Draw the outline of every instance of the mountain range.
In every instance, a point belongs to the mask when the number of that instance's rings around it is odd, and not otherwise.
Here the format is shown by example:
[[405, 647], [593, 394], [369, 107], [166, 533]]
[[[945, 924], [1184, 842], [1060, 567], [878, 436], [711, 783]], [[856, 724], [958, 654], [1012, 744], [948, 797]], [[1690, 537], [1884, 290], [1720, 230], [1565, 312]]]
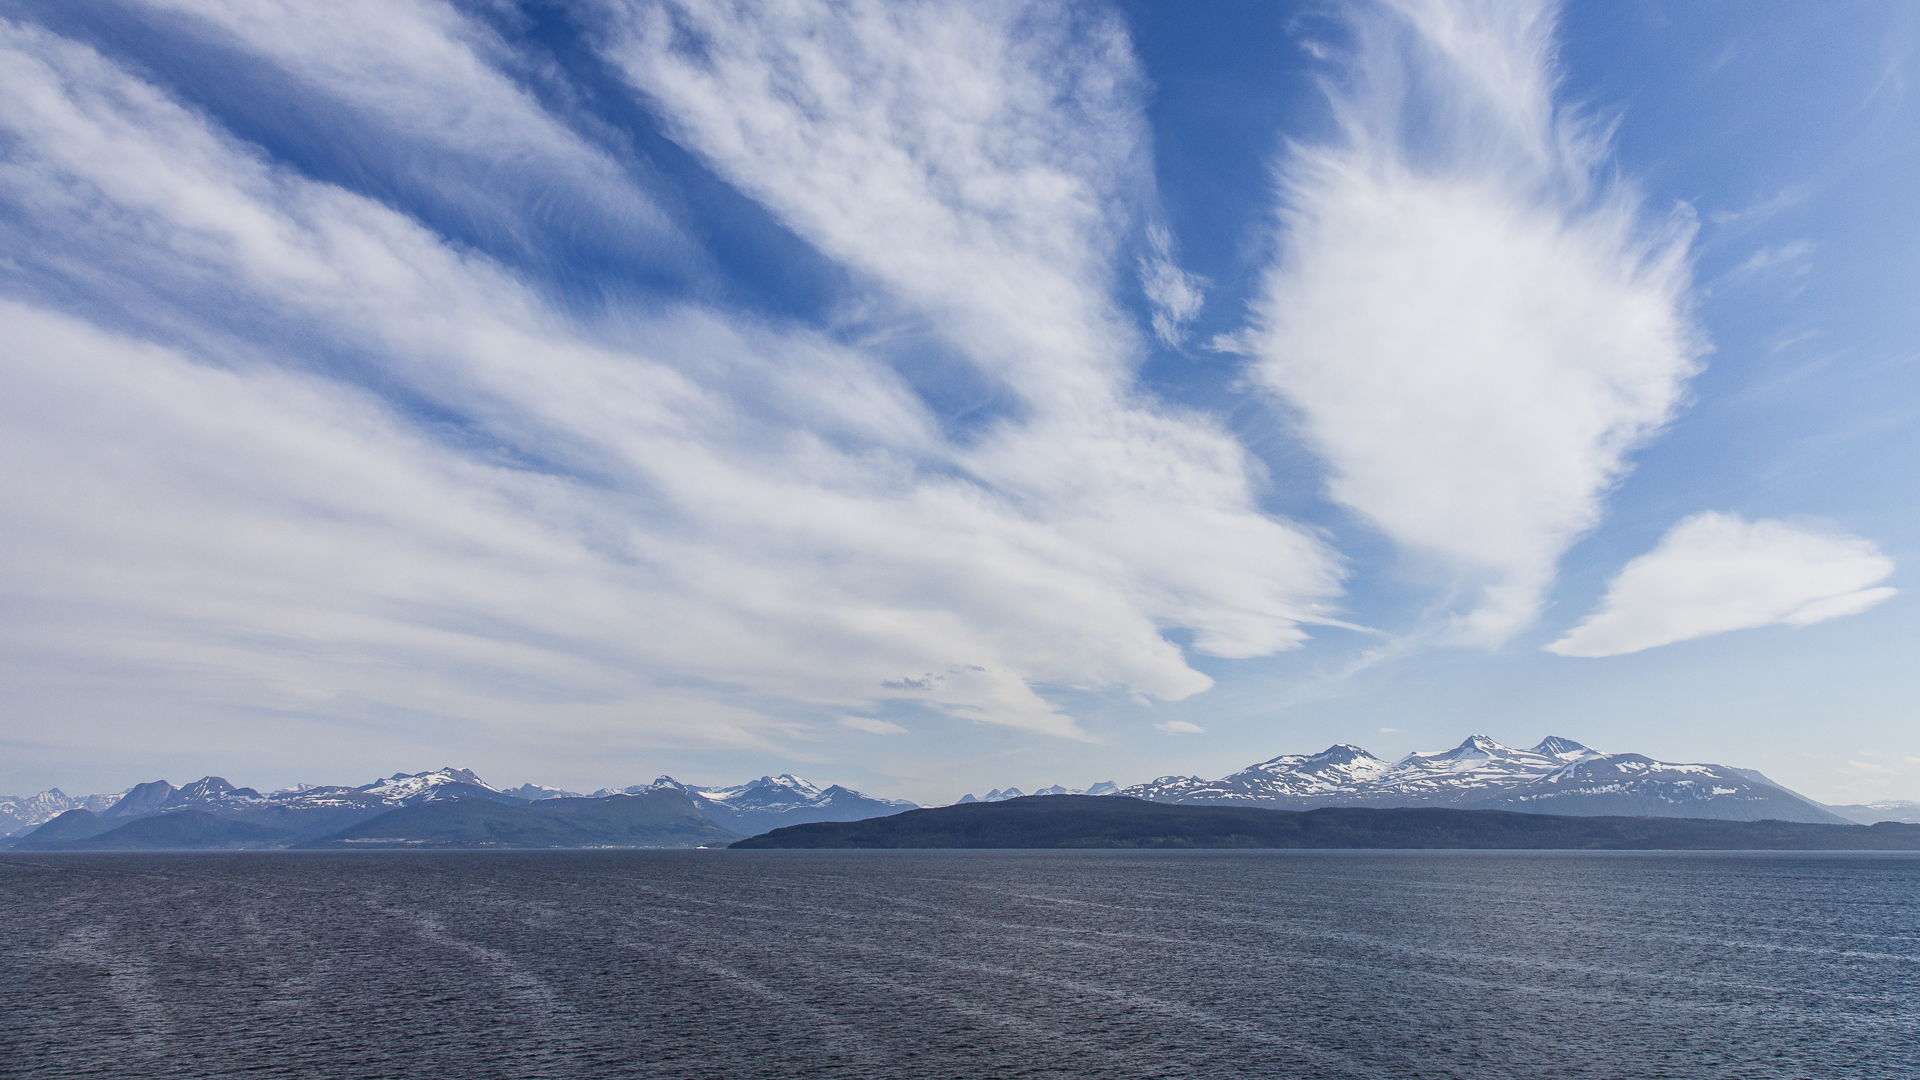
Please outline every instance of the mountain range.
[[978, 798], [970, 792], [962, 796], [954, 805], [963, 805], [978, 802], [999, 802], [1032, 795], [1088, 795], [1097, 796], [1117, 794], [1121, 789], [1114, 781], [1103, 781], [1085, 789], [1070, 789], [1058, 784], [1037, 789], [1029, 794], [1016, 787], [990, 790], [987, 795]]
[[[211, 775], [180, 788], [159, 780], [116, 793], [71, 797], [56, 789], [25, 797], [0, 797], [0, 845], [23, 850], [170, 846], [207, 847], [368, 846], [378, 840], [435, 847], [476, 841], [499, 846], [683, 846], [706, 844], [799, 824], [869, 820], [917, 808], [912, 802], [875, 798], [836, 784], [823, 788], [787, 773], [728, 787], [700, 787], [663, 776], [649, 784], [581, 793], [530, 784], [503, 790], [489, 786], [469, 770], [449, 768], [414, 774], [398, 773], [359, 787], [309, 786], [263, 794]], [[1391, 763], [1349, 743], [1314, 754], [1277, 756], [1217, 780], [1171, 775], [1122, 789], [1108, 781], [1081, 791], [1054, 784], [1032, 795], [1124, 796], [1152, 803], [1245, 806], [1298, 811], [1327, 807], [1417, 807], [1512, 811], [1569, 816], [1623, 816], [1845, 824], [1920, 822], [1920, 803], [1892, 802], [1826, 807], [1786, 789], [1756, 771], [1721, 765], [1665, 763], [1639, 754], [1607, 754], [1558, 736], [1520, 750], [1475, 734], [1448, 751], [1416, 752]], [[1016, 787], [963, 796], [955, 805], [1001, 803], [1027, 796]], [[463, 808], [392, 814], [443, 802]]]
[[1714, 764], [1665, 763], [1639, 754], [1606, 754], [1568, 739], [1552, 735], [1528, 750], [1508, 747], [1476, 734], [1450, 750], [1412, 753], [1391, 763], [1357, 746], [1340, 743], [1316, 754], [1278, 756], [1217, 780], [1171, 775], [1123, 789], [1120, 794], [1149, 801], [1186, 804], [1237, 804], [1298, 811], [1320, 807], [1439, 807], [1514, 811], [1579, 816], [1653, 816], [1745, 821], [1772, 820], [1829, 824], [1863, 823], [1788, 790], [1755, 771]]
[[469, 770], [450, 768], [415, 774], [400, 773], [359, 787], [311, 786], [263, 794], [210, 775], [178, 789], [164, 780], [140, 784], [123, 793], [74, 799], [56, 790], [0, 803], [18, 825], [9, 840], [14, 850], [117, 850], [165, 847], [260, 848], [315, 846], [689, 846], [728, 841], [788, 824], [861, 819], [915, 808], [917, 804], [873, 798], [837, 785], [822, 789], [789, 773], [723, 789], [684, 785], [664, 775], [652, 783], [585, 795], [528, 784], [513, 790], [494, 789]]
[[554, 798], [603, 798], [620, 794], [636, 794], [670, 788], [687, 792], [714, 822], [741, 835], [752, 835], [776, 827], [807, 822], [857, 820], [918, 808], [919, 804], [906, 801], [875, 798], [836, 784], [823, 789], [789, 773], [728, 787], [706, 787], [684, 784], [664, 774], [649, 784], [616, 789], [603, 788], [589, 795], [529, 784], [506, 792], [531, 802]]

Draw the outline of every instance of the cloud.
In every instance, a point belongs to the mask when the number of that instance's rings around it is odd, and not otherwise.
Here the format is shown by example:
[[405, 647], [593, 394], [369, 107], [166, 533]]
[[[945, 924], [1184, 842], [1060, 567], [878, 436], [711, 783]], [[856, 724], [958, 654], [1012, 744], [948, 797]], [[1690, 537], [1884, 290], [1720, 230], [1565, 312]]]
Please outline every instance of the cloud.
[[1152, 254], [1140, 256], [1140, 273], [1143, 290], [1152, 306], [1151, 324], [1157, 337], [1168, 346], [1178, 346], [1185, 336], [1185, 328], [1198, 314], [1204, 302], [1205, 279], [1182, 271], [1174, 260], [1171, 235], [1165, 227], [1157, 224], [1149, 227], [1147, 234]]
[[1716, 211], [1708, 215], [1708, 220], [1716, 225], [1733, 226], [1745, 226], [1765, 220], [1785, 210], [1804, 203], [1809, 196], [1811, 190], [1803, 185], [1784, 189], [1770, 196], [1762, 197], [1734, 210]]
[[1810, 257], [1817, 247], [1809, 240], [1800, 240], [1776, 246], [1762, 246], [1738, 266], [1725, 272], [1701, 288], [1702, 295], [1714, 295], [1732, 287], [1783, 279], [1795, 293], [1804, 285], [1797, 280], [1811, 275], [1813, 267]]
[[1602, 497], [1627, 471], [1627, 455], [1669, 420], [1704, 348], [1688, 314], [1690, 218], [1648, 225], [1631, 186], [1610, 178], [1605, 131], [1555, 101], [1554, 6], [1539, 0], [1497, 4], [1457, 0], [1411, 0], [1366, 5], [1352, 18], [1353, 50], [1329, 89], [1341, 136], [1326, 144], [1293, 147], [1283, 167], [1282, 252], [1255, 301], [1255, 325], [1237, 340], [1256, 357], [1251, 371], [1329, 466], [1328, 493], [1430, 566], [1459, 596], [1448, 631], [1460, 643], [1497, 644], [1535, 620], [1562, 551], [1600, 519]]
[[1763, 246], [1739, 266], [1729, 272], [1728, 277], [1761, 276], [1783, 266], [1790, 267], [1792, 275], [1799, 276], [1809, 273], [1812, 268], [1806, 260], [1816, 248], [1812, 241], [1800, 240], [1777, 246]]
[[[304, 118], [319, 117], [328, 127], [304, 133], [304, 149], [324, 156], [336, 140], [361, 157], [345, 172], [376, 176], [375, 189], [403, 186], [470, 230], [506, 246], [531, 247], [564, 235], [569, 240], [617, 244], [650, 258], [685, 263], [699, 256], [651, 193], [632, 183], [629, 164], [618, 160], [544, 107], [529, 87], [551, 82], [550, 73], [516, 56], [498, 35], [439, 0], [344, 0], [321, 9], [289, 0], [134, 0], [166, 16], [170, 29], [264, 61], [279, 78], [244, 87], [249, 93], [296, 105]], [[520, 251], [539, 260], [553, 253]]]
[[[476, 737], [773, 747], [894, 699], [945, 717], [1085, 739], [1086, 731], [1034, 687], [1115, 688], [1170, 701], [1211, 685], [1162, 632], [1185, 626], [1202, 652], [1251, 657], [1298, 645], [1339, 593], [1340, 563], [1318, 540], [1259, 511], [1254, 463], [1220, 422], [1160, 404], [1133, 385], [1141, 338], [1114, 299], [1142, 156], [1131, 58], [1112, 24], [1039, 13], [994, 23], [932, 5], [901, 15], [802, 5], [709, 18], [716, 72], [674, 52], [648, 54], [663, 83], [641, 80], [686, 139], [823, 250], [863, 274], [882, 307], [928, 326], [1011, 397], [1004, 413], [958, 430], [928, 404], [886, 345], [685, 297], [584, 316], [553, 306], [537, 279], [445, 238], [407, 210], [302, 174], [94, 50], [35, 27], [0, 25], [1, 236], [21, 271], [5, 279], [0, 438], [12, 467], [0, 478], [7, 711], [108, 729], [112, 715], [195, 717], [197, 732], [269, 717], [274, 731], [437, 729]], [[467, 100], [504, 129], [497, 149], [515, 162], [556, 158], [606, 205], [658, 205], [499, 77], [484, 48], [440, 52], [422, 75], [368, 60], [383, 90], [365, 95], [250, 6], [203, 4], [193, 8], [301, 84], [322, 84], [387, 152], [366, 159], [376, 172]], [[406, 6], [453, 42], [486, 40], [445, 7]], [[460, 154], [487, 161], [487, 140], [443, 134]], [[469, 209], [521, 213], [518, 200], [478, 196]], [[911, 672], [943, 672], [931, 686], [905, 685]]]
[[1564, 656], [1597, 657], [1620, 655], [1723, 632], [1779, 624], [1803, 626], [1864, 611], [1896, 593], [1891, 587], [1873, 587], [1892, 573], [1895, 565], [1869, 541], [1844, 534], [1812, 531], [1775, 520], [1746, 521], [1736, 515], [1708, 512], [1689, 517], [1670, 530], [1653, 551], [1631, 560], [1611, 584], [1598, 609], [1547, 650]]
[[874, 718], [855, 716], [842, 716], [838, 721], [841, 726], [875, 735], [888, 735], [909, 734], [908, 729], [890, 722]]
[[1156, 729], [1170, 735], [1195, 734], [1204, 734], [1206, 729], [1190, 722], [1178, 720], [1173, 720], [1155, 724]]
[[1300, 624], [1327, 620], [1344, 570], [1318, 539], [1258, 512], [1251, 458], [1216, 418], [1156, 403], [1133, 384], [1144, 344], [1111, 295], [1115, 267], [1150, 184], [1139, 78], [1123, 28], [1108, 14], [1046, 4], [893, 6], [802, 2], [777, 6], [617, 5], [609, 54], [681, 141], [823, 252], [845, 263], [930, 326], [978, 371], [1012, 396], [1017, 406], [965, 433], [962, 468], [1103, 561], [1140, 607], [1165, 624], [1190, 627], [1198, 651], [1229, 657], [1259, 656], [1303, 642]]

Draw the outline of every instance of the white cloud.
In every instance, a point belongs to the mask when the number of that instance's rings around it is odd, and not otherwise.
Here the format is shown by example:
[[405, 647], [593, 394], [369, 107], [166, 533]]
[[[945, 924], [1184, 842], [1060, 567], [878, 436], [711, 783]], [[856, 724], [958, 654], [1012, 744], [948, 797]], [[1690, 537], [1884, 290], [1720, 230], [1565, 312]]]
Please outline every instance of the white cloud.
[[1172, 735], [1193, 734], [1204, 734], [1206, 729], [1190, 722], [1179, 720], [1172, 720], [1155, 724], [1154, 726], [1163, 733]]
[[1176, 346], [1184, 339], [1186, 327], [1198, 314], [1204, 302], [1205, 279], [1181, 270], [1174, 259], [1171, 234], [1164, 226], [1154, 224], [1147, 233], [1152, 254], [1140, 257], [1140, 271], [1143, 290], [1153, 308], [1151, 322], [1157, 337], [1167, 345]]
[[1283, 249], [1256, 303], [1256, 326], [1238, 340], [1256, 356], [1254, 375], [1280, 399], [1329, 466], [1328, 493], [1434, 568], [1462, 599], [1449, 632], [1459, 642], [1496, 644], [1534, 621], [1562, 551], [1600, 519], [1602, 496], [1627, 471], [1626, 455], [1669, 419], [1702, 350], [1687, 313], [1689, 223], [1649, 230], [1630, 187], [1607, 178], [1604, 133], [1554, 101], [1554, 7], [1543, 1], [1410, 0], [1371, 5], [1353, 18], [1356, 49], [1331, 93], [1342, 136], [1327, 145], [1294, 147], [1284, 168]]
[[875, 718], [855, 716], [843, 716], [838, 720], [841, 726], [871, 734], [884, 735], [908, 734], [908, 729], [896, 724]]
[[815, 0], [763, 5], [688, 5], [611, 2], [610, 56], [668, 120], [673, 135], [816, 246], [925, 312], [979, 367], [1044, 408], [1098, 406], [1123, 385], [1137, 356], [1133, 333], [1108, 295], [1118, 244], [1130, 232], [1134, 195], [1147, 178], [1140, 82], [1123, 28], [1111, 17], [1045, 5], [831, 3]]
[[1591, 657], [1615, 656], [1728, 631], [1778, 624], [1803, 626], [1863, 611], [1895, 594], [1895, 588], [1874, 586], [1892, 573], [1895, 565], [1870, 542], [1850, 535], [1813, 531], [1774, 520], [1746, 521], [1735, 515], [1709, 512], [1690, 516], [1670, 530], [1654, 550], [1629, 562], [1611, 585], [1599, 608], [1548, 650], [1564, 656]]
[[[6, 299], [0, 426], [10, 467], [0, 478], [9, 711], [75, 722], [72, 687], [91, 687], [85, 725], [138, 710], [194, 717], [199, 732], [247, 715], [382, 731], [431, 723], [462, 732], [676, 745], [778, 745], [895, 698], [951, 716], [1082, 739], [1087, 734], [1034, 685], [1116, 689], [1176, 700], [1210, 685], [1161, 631], [1187, 626], [1200, 650], [1245, 657], [1296, 645], [1338, 589], [1339, 565], [1317, 541], [1258, 512], [1250, 459], [1218, 423], [1144, 399], [1130, 384], [1138, 341], [1106, 291], [1121, 265], [1103, 209], [1138, 155], [1123, 42], [1104, 30], [1044, 39], [1069, 57], [1064, 91], [1012, 27], [953, 21], [929, 6], [927, 36], [866, 43], [896, 67], [902, 103], [981, 105], [895, 131], [857, 90], [817, 104], [803, 139], [751, 143], [738, 175], [786, 168], [810, 210], [767, 196], [821, 244], [933, 322], [982, 369], [1016, 388], [1022, 407], [989, 428], [952, 439], [880, 351], [693, 303], [586, 322], [549, 307], [527, 282], [389, 207], [284, 169], [93, 51], [31, 27], [0, 31], [0, 197], [22, 211], [0, 223], [8, 249], [64, 299]], [[873, 57], [859, 49], [808, 57], [800, 96], [835, 86]], [[533, 106], [502, 102], [485, 69], [449, 66], [478, 80], [477, 96], [535, 125]], [[915, 153], [950, 144], [979, 152], [951, 168], [915, 171]], [[728, 83], [706, 104], [750, 114], [768, 101]], [[389, 69], [401, 93], [457, 97], [458, 78], [413, 85]], [[294, 37], [260, 50], [314, 79]], [[822, 36], [842, 43], [876, 31], [871, 13]], [[903, 189], [863, 187], [892, 161]], [[526, 149], [565, 135], [519, 133], [506, 145]]]
[[1215, 418], [1165, 407], [1137, 393], [1131, 380], [1143, 346], [1112, 298], [1113, 266], [1149, 180], [1137, 74], [1122, 27], [1107, 15], [1048, 5], [889, 5], [798, 3], [725, 7], [617, 6], [632, 18], [611, 49], [628, 78], [668, 116], [677, 137], [823, 251], [852, 267], [930, 323], [984, 374], [1018, 397], [1020, 416], [976, 433], [959, 459], [968, 472], [1104, 561], [1140, 607], [1165, 624], [1190, 627], [1198, 650], [1230, 657], [1260, 656], [1304, 641], [1298, 623], [1326, 620], [1342, 569], [1319, 541], [1257, 512], [1248, 455]]
[[272, 65], [284, 81], [276, 89], [311, 109], [326, 101], [352, 117], [355, 152], [391, 155], [372, 165], [463, 210], [471, 226], [516, 231], [530, 216], [561, 220], [567, 228], [611, 232], [621, 243], [681, 261], [693, 256], [690, 245], [649, 194], [631, 183], [622, 164], [546, 112], [535, 96], [494, 64], [513, 61], [508, 46], [494, 34], [440, 0], [341, 0], [319, 7], [291, 0], [134, 0], [168, 15], [173, 27], [255, 55]]

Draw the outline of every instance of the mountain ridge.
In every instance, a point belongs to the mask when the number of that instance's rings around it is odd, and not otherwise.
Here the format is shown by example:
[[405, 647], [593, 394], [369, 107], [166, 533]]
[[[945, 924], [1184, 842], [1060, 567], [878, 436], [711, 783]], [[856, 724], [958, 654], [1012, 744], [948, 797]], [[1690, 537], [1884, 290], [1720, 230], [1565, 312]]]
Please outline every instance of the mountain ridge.
[[[872, 798], [839, 785], [820, 788], [788, 773], [728, 788], [701, 788], [662, 777], [653, 783], [589, 796], [526, 784], [519, 790], [539, 797], [530, 800], [489, 786], [470, 770], [448, 767], [423, 773], [398, 773], [358, 787], [312, 786], [264, 794], [211, 775], [179, 788], [163, 780], [136, 785], [95, 811], [66, 796], [40, 800], [39, 809], [67, 808], [0, 844], [20, 851], [201, 849], [304, 846], [335, 841], [369, 847], [369, 839], [353, 831], [363, 826], [424, 832], [386, 846], [540, 847], [545, 846], [690, 846], [729, 841], [787, 823], [858, 818], [900, 812], [917, 804]], [[675, 805], [677, 816], [643, 813], [643, 806]], [[459, 802], [458, 810], [421, 809]]]
[[[1607, 754], [1562, 736], [1549, 735], [1531, 748], [1513, 749], [1477, 733], [1449, 750], [1412, 752], [1391, 763], [1352, 743], [1337, 743], [1316, 754], [1281, 754], [1216, 780], [1170, 774], [1122, 789], [1109, 780], [1081, 791], [1056, 784], [1033, 794], [1122, 795], [1163, 803], [1241, 805], [1300, 810], [1328, 806], [1438, 806], [1583, 816], [1673, 816], [1742, 820], [1775, 819], [1827, 824], [1869, 824], [1884, 820], [1920, 822], [1920, 802], [1898, 800], [1825, 807], [1753, 770], [1720, 765], [1668, 763], [1639, 754]], [[395, 774], [358, 786], [312, 785], [265, 793], [210, 775], [179, 788], [160, 779], [113, 794], [70, 796], [55, 788], [30, 796], [0, 796], [0, 847], [20, 844], [62, 816], [84, 810], [38, 840], [74, 842], [153, 814], [198, 810], [288, 834], [295, 843], [315, 839], [395, 809], [423, 802], [472, 798], [515, 804], [630, 795], [671, 788], [685, 791], [717, 826], [746, 836], [807, 822], [861, 820], [917, 807], [911, 802], [873, 797], [837, 784], [821, 787], [789, 773], [725, 787], [690, 785], [663, 774], [650, 784], [580, 793], [528, 783], [505, 791], [488, 786], [473, 771], [449, 766], [427, 772]], [[1028, 794], [1013, 786], [963, 796], [954, 805], [1011, 800]]]
[[1752, 772], [1714, 764], [1661, 762], [1640, 754], [1606, 754], [1561, 736], [1548, 736], [1533, 748], [1515, 749], [1476, 733], [1449, 750], [1410, 753], [1391, 764], [1352, 744], [1336, 744], [1315, 755], [1280, 755], [1217, 780], [1171, 775], [1122, 789], [1121, 794], [1150, 801], [1189, 804], [1242, 804], [1297, 811], [1337, 805], [1382, 808], [1419, 806], [1530, 812], [1574, 816], [1642, 816], [1740, 820], [1782, 820], [1821, 824], [1859, 824]]

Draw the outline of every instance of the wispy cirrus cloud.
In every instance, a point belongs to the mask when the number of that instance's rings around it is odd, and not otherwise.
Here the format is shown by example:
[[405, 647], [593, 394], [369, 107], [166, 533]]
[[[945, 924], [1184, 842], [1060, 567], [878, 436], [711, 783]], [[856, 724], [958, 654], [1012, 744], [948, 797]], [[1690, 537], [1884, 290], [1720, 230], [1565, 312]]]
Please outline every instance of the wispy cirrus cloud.
[[1170, 231], [1157, 223], [1149, 226], [1147, 231], [1150, 253], [1139, 258], [1142, 289], [1152, 307], [1150, 321], [1156, 336], [1168, 346], [1177, 346], [1185, 339], [1187, 326], [1199, 313], [1204, 304], [1206, 280], [1181, 269], [1176, 261]]
[[1869, 541], [1842, 533], [1815, 530], [1775, 520], [1747, 521], [1736, 515], [1706, 511], [1676, 524], [1652, 551], [1631, 560], [1611, 584], [1599, 608], [1560, 639], [1547, 646], [1548, 651], [1571, 657], [1612, 657], [1729, 631], [1780, 624], [1804, 626], [1864, 611], [1896, 594], [1896, 589], [1877, 585], [1893, 573], [1894, 564]]
[[132, 0], [181, 37], [218, 49], [213, 64], [232, 54], [254, 60], [265, 78], [231, 75], [227, 93], [259, 98], [320, 128], [284, 133], [307, 156], [338, 159], [332, 171], [377, 191], [404, 190], [463, 230], [548, 269], [568, 255], [557, 242], [621, 247], [635, 263], [699, 264], [704, 257], [651, 192], [634, 179], [645, 167], [596, 143], [590, 132], [621, 142], [580, 113], [556, 116], [532, 89], [546, 84], [563, 103], [568, 94], [542, 60], [522, 55], [487, 26], [439, 0], [349, 0], [319, 8], [286, 0]]
[[1632, 187], [1607, 173], [1606, 129], [1556, 101], [1553, 3], [1464, 0], [1389, 0], [1361, 7], [1350, 19], [1351, 48], [1327, 83], [1340, 134], [1328, 143], [1292, 146], [1283, 167], [1282, 252], [1256, 302], [1256, 325], [1235, 343], [1254, 356], [1253, 376], [1281, 401], [1329, 466], [1328, 493], [1432, 568], [1456, 593], [1447, 631], [1455, 642], [1496, 644], [1535, 621], [1561, 552], [1600, 519], [1602, 496], [1627, 472], [1627, 454], [1669, 420], [1705, 348], [1688, 315], [1688, 218], [1648, 223]]
[[821, 250], [844, 262], [927, 322], [980, 372], [1015, 396], [1010, 416], [967, 433], [956, 459], [967, 472], [1109, 563], [1142, 608], [1163, 625], [1189, 627], [1199, 650], [1228, 657], [1259, 656], [1304, 640], [1298, 624], [1326, 619], [1342, 570], [1317, 539], [1256, 512], [1249, 456], [1215, 418], [1168, 408], [1137, 392], [1132, 379], [1143, 343], [1113, 298], [1123, 247], [1150, 191], [1138, 76], [1124, 29], [1109, 13], [1049, 4], [897, 5], [803, 3], [768, 6], [615, 5], [628, 15], [609, 50], [635, 87], [657, 105], [678, 138]]
[[[8, 284], [5, 429], [10, 469], [0, 499], [11, 555], [1, 576], [16, 696], [51, 672], [186, 715], [383, 727], [405, 716], [500, 740], [565, 734], [654, 745], [795, 745], [843, 729], [894, 734], [874, 713], [896, 700], [947, 717], [1085, 738], [1078, 723], [1035, 688], [1061, 686], [1180, 699], [1210, 685], [1162, 631], [1186, 627], [1200, 651], [1246, 657], [1296, 645], [1339, 590], [1339, 563], [1320, 542], [1258, 510], [1253, 462], [1219, 423], [1156, 403], [1131, 383], [1141, 337], [1111, 295], [1128, 268], [1142, 136], [1124, 35], [1045, 7], [975, 19], [930, 6], [903, 15], [803, 6], [709, 17], [711, 70], [648, 37], [667, 25], [656, 8], [613, 15], [629, 69], [694, 148], [823, 251], [866, 277], [881, 304], [926, 324], [1010, 397], [1002, 415], [959, 430], [927, 405], [884, 346], [686, 298], [586, 318], [551, 305], [537, 280], [447, 239], [408, 210], [300, 173], [94, 49], [28, 25], [0, 30], [5, 240], [21, 257]], [[555, 156], [605, 205], [651, 214], [654, 200], [486, 63], [485, 35], [439, 4], [398, 10], [427, 63], [421, 72], [353, 57], [334, 26], [292, 33], [266, 7], [202, 2], [190, 11], [300, 84], [320, 87], [397, 153], [417, 124], [474, 161]], [[446, 121], [467, 94], [483, 116], [473, 139]], [[880, 77], [900, 112], [878, 116], [860, 80]], [[927, 686], [894, 690], [903, 673], [940, 672]], [[804, 121], [804, 140], [751, 127]], [[31, 706], [51, 717], [73, 698], [54, 693]], [[777, 112], [785, 99], [810, 102], [803, 118]], [[780, 19], [811, 20], [811, 46]]]

